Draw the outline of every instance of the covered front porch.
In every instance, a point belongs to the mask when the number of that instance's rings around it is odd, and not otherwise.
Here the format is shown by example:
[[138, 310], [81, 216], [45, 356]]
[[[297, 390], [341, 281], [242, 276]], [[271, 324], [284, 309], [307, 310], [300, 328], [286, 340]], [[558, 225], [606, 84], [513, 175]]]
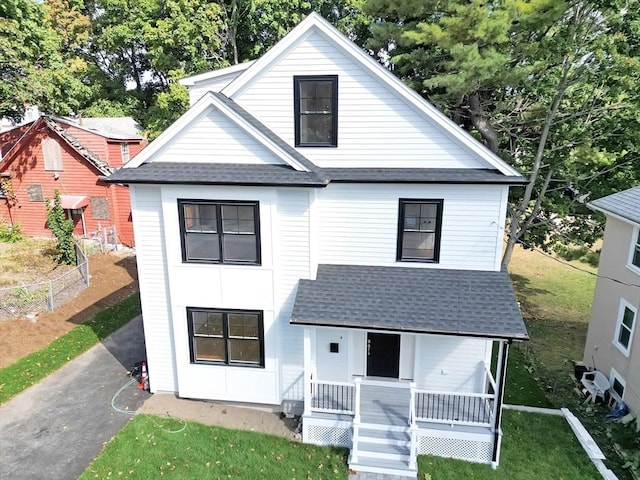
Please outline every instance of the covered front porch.
[[[321, 266], [315, 281], [301, 281], [291, 323], [304, 325], [304, 392], [303, 441], [323, 445], [341, 445], [351, 449], [349, 465], [352, 470], [415, 476], [417, 472], [417, 456], [428, 454], [498, 465], [501, 436], [500, 424], [504, 383], [509, 345], [513, 339], [525, 339], [526, 333], [507, 275], [500, 272], [476, 272], [390, 267]], [[460, 296], [462, 287], [467, 297], [477, 298], [475, 308], [460, 312], [460, 302], [434, 306], [434, 300], [442, 301], [444, 297]], [[511, 293], [510, 302], [477, 301], [482, 290], [507, 288]], [[320, 307], [316, 305], [318, 296], [333, 299]], [[424, 284], [434, 296], [425, 299]], [[494, 317], [493, 322], [484, 322], [490, 312]], [[483, 285], [475, 289], [469, 287], [479, 283]], [[388, 299], [390, 290], [395, 298]], [[473, 307], [465, 300], [465, 307]]]

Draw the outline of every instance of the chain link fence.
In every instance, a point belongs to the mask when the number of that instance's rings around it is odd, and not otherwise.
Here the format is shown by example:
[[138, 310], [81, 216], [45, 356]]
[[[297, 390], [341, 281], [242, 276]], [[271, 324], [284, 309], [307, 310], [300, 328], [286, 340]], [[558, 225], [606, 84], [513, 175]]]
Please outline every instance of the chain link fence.
[[16, 287], [0, 288], [0, 321], [20, 316], [26, 316], [30, 318], [41, 312], [53, 310], [73, 297], [89, 285], [89, 269], [88, 260], [84, 252], [76, 242], [75, 246], [77, 266], [56, 278], [46, 281]]
[[116, 227], [116, 225], [105, 227], [101, 227], [96, 231], [86, 233], [82, 238], [83, 242], [86, 248], [93, 252], [98, 251], [101, 253], [107, 253], [114, 250], [117, 250], [118, 242]]

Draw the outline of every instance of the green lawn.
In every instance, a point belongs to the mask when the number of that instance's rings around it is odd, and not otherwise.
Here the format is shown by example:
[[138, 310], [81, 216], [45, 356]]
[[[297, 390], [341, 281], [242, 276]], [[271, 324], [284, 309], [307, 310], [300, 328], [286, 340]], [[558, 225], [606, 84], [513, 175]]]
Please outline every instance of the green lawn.
[[25, 389], [41, 380], [84, 352], [141, 313], [139, 294], [134, 294], [118, 303], [98, 313], [90, 320], [76, 327], [44, 348], [31, 354], [0, 370], [0, 404], [4, 403]]
[[[144, 415], [138, 415], [106, 446], [102, 454], [85, 471], [79, 480], [114, 478], [146, 480], [152, 478], [183, 479], [347, 479], [347, 449], [318, 447], [260, 433], [226, 429], [187, 422], [186, 428], [178, 433], [169, 433], [168, 430], [180, 430], [182, 425], [179, 421]], [[532, 479], [597, 480], [599, 475], [582, 450], [563, 417], [506, 411], [503, 426], [504, 435], [500, 467], [494, 471], [490, 466], [425, 456], [419, 458], [419, 479], [458, 479], [523, 480]]]
[[499, 467], [494, 471], [490, 466], [429, 456], [419, 458], [419, 479], [446, 480], [472, 479], [483, 480], [540, 480], [544, 479], [585, 480], [601, 478], [597, 471], [584, 452], [574, 435], [564, 417], [520, 412], [508, 410], [504, 412], [502, 449]]
[[[558, 262], [536, 251], [526, 250], [516, 247], [509, 269], [520, 302], [531, 340], [521, 345], [520, 349], [528, 364], [535, 367], [534, 374], [538, 382], [547, 393], [551, 402], [558, 406], [565, 406], [566, 397], [573, 395], [573, 385], [568, 379], [573, 370], [572, 360], [582, 360], [596, 277]], [[595, 272], [594, 268], [586, 264], [575, 261], [570, 263], [584, 270]]]
[[81, 480], [113, 478], [146, 480], [159, 478], [176, 479], [275, 479], [347, 479], [347, 449], [327, 448], [294, 442], [284, 438], [259, 433], [205, 426], [197, 423], [188, 422], [183, 432], [170, 434], [167, 430], [181, 430], [181, 422], [151, 416], [139, 415], [134, 417], [106, 447], [101, 455], [82, 473]]

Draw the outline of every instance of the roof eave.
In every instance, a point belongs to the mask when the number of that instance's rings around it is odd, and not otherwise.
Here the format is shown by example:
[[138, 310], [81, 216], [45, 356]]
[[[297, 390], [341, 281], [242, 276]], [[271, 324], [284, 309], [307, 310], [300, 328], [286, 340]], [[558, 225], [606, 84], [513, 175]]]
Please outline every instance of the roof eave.
[[453, 336], [459, 336], [479, 338], [489, 338], [524, 341], [529, 340], [528, 334], [505, 334], [481, 332], [461, 331], [451, 331], [436, 329], [421, 329], [386, 326], [374, 325], [352, 325], [339, 322], [332, 322], [328, 321], [322, 322], [292, 318], [290, 322], [293, 325], [323, 327], [342, 328], [362, 330], [370, 330], [396, 332]]

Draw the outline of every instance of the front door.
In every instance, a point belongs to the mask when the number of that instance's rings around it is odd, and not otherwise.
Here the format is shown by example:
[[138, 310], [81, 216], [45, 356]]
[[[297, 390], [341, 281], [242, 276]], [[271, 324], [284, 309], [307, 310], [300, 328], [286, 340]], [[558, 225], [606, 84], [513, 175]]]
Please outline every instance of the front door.
[[400, 344], [400, 335], [394, 334], [368, 333], [367, 340], [367, 376], [372, 376], [398, 378], [399, 374]]

